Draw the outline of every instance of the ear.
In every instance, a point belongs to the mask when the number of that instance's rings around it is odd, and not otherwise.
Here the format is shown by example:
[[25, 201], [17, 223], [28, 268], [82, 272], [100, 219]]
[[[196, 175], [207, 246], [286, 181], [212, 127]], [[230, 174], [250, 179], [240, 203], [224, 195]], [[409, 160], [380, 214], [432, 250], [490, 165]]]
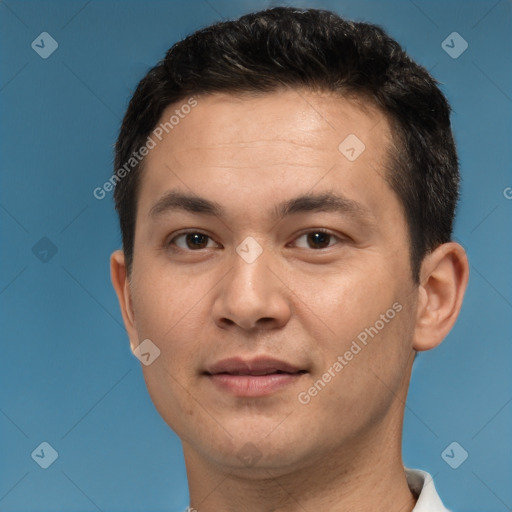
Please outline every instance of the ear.
[[138, 346], [138, 339], [130, 287], [125, 260], [124, 253], [121, 249], [112, 253], [110, 260], [111, 280], [118, 298], [125, 327], [130, 340], [130, 344], [132, 352]]
[[413, 348], [418, 351], [429, 350], [439, 345], [447, 335], [453, 326], [460, 311], [469, 276], [469, 265], [465, 251], [459, 243], [449, 242], [439, 246], [425, 257], [421, 265], [417, 315], [413, 343]]

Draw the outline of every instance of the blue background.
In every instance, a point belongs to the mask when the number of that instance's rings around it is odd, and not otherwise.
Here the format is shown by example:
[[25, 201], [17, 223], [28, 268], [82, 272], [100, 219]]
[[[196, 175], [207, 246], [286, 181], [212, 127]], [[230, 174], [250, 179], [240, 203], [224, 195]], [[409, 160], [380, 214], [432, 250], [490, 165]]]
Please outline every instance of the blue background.
[[[182, 511], [189, 501], [180, 441], [155, 411], [145, 386], [139, 361], [131, 354], [109, 275], [109, 254], [121, 245], [111, 194], [99, 201], [92, 192], [112, 175], [113, 146], [126, 105], [139, 80], [173, 43], [206, 24], [283, 3], [263, 1], [9, 1], [0, 3], [0, 105], [1, 193], [0, 202], [1, 250], [0, 296], [2, 333], [0, 365], [0, 511]], [[512, 201], [505, 196], [512, 185], [511, 3], [506, 1], [325, 1], [295, 1], [292, 6], [328, 8], [352, 19], [379, 23], [439, 80], [454, 109], [453, 122], [463, 174], [462, 197], [454, 235], [466, 248], [472, 266], [469, 287], [458, 323], [440, 348], [417, 356], [405, 415], [404, 464], [429, 471], [446, 506], [455, 511], [500, 512], [512, 508], [512, 469], [511, 218]], [[49, 443], [60, 455], [48, 469], [41, 469], [30, 455], [43, 440]], [[440, 455], [455, 440], [470, 454], [466, 462], [453, 470]], [[48, 32], [58, 43], [57, 51], [44, 60], [30, 46], [41, 32]], [[455, 30], [470, 44], [467, 50], [455, 60], [440, 45]]]

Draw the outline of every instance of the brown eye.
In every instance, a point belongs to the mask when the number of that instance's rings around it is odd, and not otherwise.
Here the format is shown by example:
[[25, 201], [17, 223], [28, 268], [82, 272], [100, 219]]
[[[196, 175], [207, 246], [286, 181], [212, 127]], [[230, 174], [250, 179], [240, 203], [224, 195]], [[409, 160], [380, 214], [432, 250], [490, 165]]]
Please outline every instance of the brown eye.
[[325, 249], [335, 244], [329, 244], [333, 239], [340, 240], [340, 238], [324, 230], [318, 229], [304, 233], [297, 238], [297, 240], [305, 237], [307, 245], [308, 246], [304, 248], [321, 249]]
[[[193, 250], [191, 251], [207, 248], [208, 241], [210, 240], [210, 237], [200, 232], [189, 232], [185, 233], [182, 233], [176, 236], [171, 240], [169, 241], [168, 245], [175, 245], [179, 248], [185, 250]], [[184, 239], [184, 245], [175, 242], [180, 239]]]

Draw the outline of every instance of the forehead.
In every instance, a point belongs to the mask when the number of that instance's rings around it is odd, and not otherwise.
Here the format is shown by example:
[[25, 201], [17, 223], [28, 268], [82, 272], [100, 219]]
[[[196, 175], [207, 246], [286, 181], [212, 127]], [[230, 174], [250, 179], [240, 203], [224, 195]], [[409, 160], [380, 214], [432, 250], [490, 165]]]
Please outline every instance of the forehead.
[[320, 93], [307, 90], [288, 90], [257, 95], [217, 93], [194, 97], [197, 105], [192, 108], [181, 108], [188, 103], [188, 98], [167, 107], [160, 120], [161, 140], [152, 136], [156, 143], [145, 159], [139, 194], [143, 206], [147, 214], [151, 206], [145, 199], [154, 199], [175, 185], [204, 196], [216, 186], [217, 197], [233, 189], [251, 191], [255, 200], [259, 198], [258, 191], [264, 190], [268, 196], [280, 189], [282, 195], [288, 188], [302, 184], [303, 188], [323, 180], [324, 184], [342, 183], [348, 191], [360, 181], [382, 187], [384, 171], [391, 138], [389, 124], [383, 113], [362, 98], [346, 98], [330, 93]]
[[[383, 113], [368, 100], [353, 96], [347, 97], [325, 92], [315, 92], [305, 89], [285, 89], [277, 92], [258, 94], [240, 94], [216, 93], [196, 97], [197, 105], [187, 114], [182, 114], [179, 120], [175, 114], [173, 122], [179, 121], [168, 133], [163, 133], [164, 143], [159, 145], [161, 150], [165, 150], [166, 145], [178, 153], [200, 146], [206, 150], [211, 146], [218, 150], [224, 146], [245, 144], [248, 149], [252, 142], [255, 148], [265, 144], [278, 146], [288, 142], [304, 148], [319, 149], [332, 149], [333, 142], [337, 146], [348, 134], [352, 133], [362, 139], [368, 139], [374, 128], [378, 128], [372, 137], [380, 135], [385, 139], [389, 136], [389, 126]], [[186, 103], [187, 99], [169, 106], [164, 112], [160, 121], [164, 123], [171, 118], [173, 113], [178, 114]], [[149, 160], [160, 153], [156, 148]]]

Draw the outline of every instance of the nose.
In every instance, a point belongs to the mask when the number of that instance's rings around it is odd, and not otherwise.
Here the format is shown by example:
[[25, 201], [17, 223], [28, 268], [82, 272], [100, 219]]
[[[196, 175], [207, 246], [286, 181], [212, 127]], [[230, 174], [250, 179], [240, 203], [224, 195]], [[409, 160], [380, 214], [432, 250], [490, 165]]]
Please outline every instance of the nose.
[[216, 324], [220, 327], [225, 329], [234, 324], [245, 330], [272, 329], [283, 327], [288, 321], [291, 315], [290, 300], [291, 292], [278, 275], [278, 264], [273, 257], [270, 251], [263, 248], [263, 252], [253, 261], [246, 260], [235, 252], [232, 266], [220, 283], [217, 289], [217, 293], [212, 312]]

